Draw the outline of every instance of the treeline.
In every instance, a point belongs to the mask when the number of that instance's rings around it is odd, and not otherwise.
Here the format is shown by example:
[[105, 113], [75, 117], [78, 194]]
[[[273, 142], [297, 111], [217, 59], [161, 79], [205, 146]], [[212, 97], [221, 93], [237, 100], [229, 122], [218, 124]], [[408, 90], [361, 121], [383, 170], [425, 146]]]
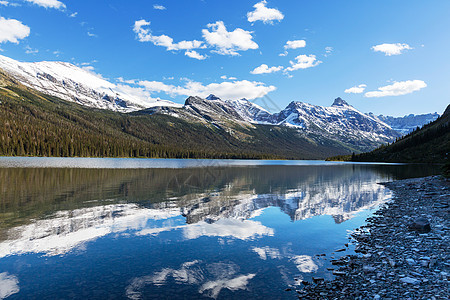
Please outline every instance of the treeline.
[[326, 140], [320, 143], [315, 143], [295, 130], [284, 126], [257, 125], [249, 127], [240, 126], [227, 130], [162, 114], [149, 114], [144, 111], [127, 114], [91, 108], [40, 93], [18, 83], [0, 70], [0, 156], [43, 156], [66, 157], [131, 157], [154, 158], [210, 158], [233, 159], [323, 159], [334, 154], [343, 154], [349, 151], [336, 141]]
[[372, 161], [395, 162], [417, 162], [440, 163], [448, 162], [448, 157], [450, 150], [450, 104], [443, 115], [433, 122], [425, 125], [404, 136], [391, 144], [384, 145], [370, 152], [358, 154], [353, 156], [348, 160], [355, 161]]
[[[186, 125], [182, 136], [175, 136], [166, 132], [167, 123], [166, 116], [160, 116], [159, 120], [145, 116], [138, 117], [101, 110], [87, 108], [53, 97], [36, 94], [18, 87], [9, 87], [0, 89], [0, 156], [45, 156], [68, 157], [125, 157], [170, 158], [214, 158], [257, 159], [278, 158], [275, 154], [259, 153], [255, 151], [242, 151], [236, 147], [221, 145], [218, 140], [204, 140], [214, 134], [210, 132], [193, 132], [198, 128], [193, 128], [187, 124], [177, 124], [181, 126]], [[142, 128], [147, 130], [147, 134], [142, 132]], [[193, 140], [188, 139], [189, 134]], [[141, 121], [147, 119], [145, 123]]]

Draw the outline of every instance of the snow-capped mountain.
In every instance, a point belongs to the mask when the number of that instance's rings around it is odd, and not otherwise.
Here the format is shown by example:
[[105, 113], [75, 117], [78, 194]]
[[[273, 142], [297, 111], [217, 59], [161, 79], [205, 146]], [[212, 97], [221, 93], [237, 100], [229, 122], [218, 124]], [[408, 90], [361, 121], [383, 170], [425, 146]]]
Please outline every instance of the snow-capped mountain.
[[331, 107], [326, 107], [309, 104], [301, 102], [292, 102], [283, 110], [279, 113], [271, 114], [266, 110], [255, 104], [245, 99], [233, 101], [229, 100], [225, 102], [232, 106], [242, 119], [254, 124], [263, 124], [285, 126], [295, 128], [300, 133], [317, 142], [323, 142], [324, 138], [341, 142], [352, 145], [357, 149], [370, 150], [381, 144], [393, 141], [401, 135], [385, 123], [376, 117], [365, 114], [359, 111], [340, 98], [337, 98], [334, 102]]
[[390, 142], [401, 135], [390, 127], [390, 126], [376, 118], [370, 116], [359, 111], [340, 98], [337, 98], [334, 102], [331, 107], [318, 106], [300, 102], [292, 102], [283, 110], [279, 113], [273, 115], [273, 120], [279, 124], [297, 128], [310, 135], [319, 134], [326, 137], [333, 138], [348, 143], [361, 146], [365, 144], [369, 148], [378, 143], [379, 144]]
[[253, 128], [258, 125], [268, 125], [289, 127], [294, 129], [300, 137], [305, 138], [314, 143], [324, 145], [331, 145], [338, 148], [343, 146], [347, 151], [369, 151], [384, 143], [391, 142], [404, 133], [432, 120], [438, 115], [408, 116], [402, 119], [362, 113], [340, 98], [336, 99], [330, 108], [299, 102], [292, 102], [284, 109], [277, 113], [271, 113], [265, 108], [245, 99], [237, 100], [223, 100], [213, 95], [209, 96], [205, 99], [194, 96], [188, 97], [184, 105], [168, 101], [151, 98], [149, 93], [141, 89], [120, 83], [112, 83], [90, 71], [65, 62], [39, 62], [31, 63], [21, 62], [0, 55], [0, 68], [22, 84], [40, 92], [78, 103], [86, 106], [122, 112], [136, 112], [144, 114], [164, 114], [224, 130], [240, 139], [248, 138], [248, 133], [240, 129]]
[[[418, 115], [411, 114], [403, 117], [396, 117], [380, 115], [376, 117], [383, 122], [389, 125], [392, 129], [401, 133], [405, 135], [409, 133], [417, 128], [434, 121], [439, 117], [439, 114], [435, 112], [435, 113], [426, 114]], [[369, 116], [375, 117], [372, 113], [370, 113]]]
[[[265, 109], [258, 105], [244, 98], [240, 100], [226, 100], [227, 104], [234, 108], [241, 118], [248, 122], [258, 124], [272, 124], [272, 114]], [[212, 95], [208, 96], [211, 97]]]
[[[46, 217], [33, 220], [28, 224], [8, 228], [5, 233], [5, 239], [0, 239], [0, 258], [27, 253], [40, 253], [48, 256], [61, 255], [80, 247], [86, 243], [111, 234], [120, 235], [155, 236], [167, 231], [182, 230], [184, 239], [194, 239], [204, 236], [232, 237], [243, 240], [256, 237], [275, 234], [273, 229], [251, 219], [259, 215], [268, 207], [277, 207], [293, 221], [303, 220], [322, 215], [332, 216], [337, 224], [353, 218], [358, 212], [379, 206], [391, 197], [391, 192], [382, 186], [375, 183], [375, 175], [367, 174], [367, 178], [361, 179], [360, 174], [351, 172], [342, 177], [333, 177], [333, 180], [318, 180], [322, 177], [311, 177], [312, 181], [297, 181], [295, 189], [281, 192], [258, 194], [246, 185], [234, 190], [229, 188], [214, 192], [188, 193], [170, 200], [144, 206], [132, 203], [112, 204], [91, 207], [85, 202], [86, 207], [69, 210], [57, 211]], [[241, 177], [225, 183], [229, 187], [246, 182]]]
[[168, 101], [153, 98], [127, 85], [114, 84], [87, 70], [66, 62], [48, 61], [30, 63], [17, 61], [13, 59], [0, 55], [0, 68], [7, 72], [18, 81], [24, 85], [46, 94], [52, 95], [68, 101], [72, 101], [86, 106], [123, 112], [128, 112], [156, 106], [160, 106], [181, 107], [181, 105]]

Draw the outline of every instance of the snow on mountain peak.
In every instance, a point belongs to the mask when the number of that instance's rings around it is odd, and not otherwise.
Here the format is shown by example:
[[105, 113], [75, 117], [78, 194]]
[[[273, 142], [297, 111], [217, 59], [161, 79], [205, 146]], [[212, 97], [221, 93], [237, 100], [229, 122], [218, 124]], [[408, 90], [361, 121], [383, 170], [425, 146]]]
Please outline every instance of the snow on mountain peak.
[[111, 83], [100, 75], [93, 72], [66, 62], [50, 61], [45, 61], [32, 63], [22, 62], [0, 55], [0, 67], [23, 84], [44, 93], [87, 106], [116, 111], [127, 112], [157, 106], [168, 106], [181, 107], [181, 105], [168, 101], [151, 98], [149, 94], [143, 90], [128, 85]]

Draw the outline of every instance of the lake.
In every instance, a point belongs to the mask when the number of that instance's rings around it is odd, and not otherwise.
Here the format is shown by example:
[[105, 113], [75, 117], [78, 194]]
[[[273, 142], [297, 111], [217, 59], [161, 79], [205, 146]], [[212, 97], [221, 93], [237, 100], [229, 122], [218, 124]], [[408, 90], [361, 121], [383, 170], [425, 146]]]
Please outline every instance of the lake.
[[302, 279], [310, 281], [313, 276], [332, 279], [330, 260], [353, 252], [353, 245], [344, 246], [351, 231], [364, 224], [365, 219], [392, 196], [390, 191], [377, 183], [399, 179], [431, 175], [439, 171], [436, 167], [423, 165], [331, 163], [316, 161], [170, 160], [154, 159], [0, 158], [0, 299], [230, 299], [295, 299], [295, 289], [300, 288]]

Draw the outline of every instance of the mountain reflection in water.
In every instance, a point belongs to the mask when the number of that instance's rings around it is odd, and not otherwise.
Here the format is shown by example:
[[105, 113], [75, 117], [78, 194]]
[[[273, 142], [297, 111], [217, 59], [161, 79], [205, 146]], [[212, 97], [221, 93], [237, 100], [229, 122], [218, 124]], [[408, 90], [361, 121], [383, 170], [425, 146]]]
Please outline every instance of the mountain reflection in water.
[[[304, 278], [322, 272], [330, 264], [313, 256], [320, 251], [332, 252], [345, 238], [345, 232], [362, 224], [363, 215], [356, 224], [339, 225], [383, 203], [392, 195], [379, 182], [416, 175], [429, 175], [432, 170], [407, 166], [343, 165], [339, 166], [269, 166], [174, 169], [117, 170], [109, 169], [0, 169], [0, 261], [8, 268], [0, 269], [0, 281], [10, 287], [0, 297], [47, 295], [28, 286], [21, 286], [22, 277], [31, 276], [23, 267], [17, 269], [17, 259], [33, 261], [28, 268], [37, 272], [43, 272], [42, 284], [59, 273], [54, 270], [41, 271], [39, 262], [46, 256], [50, 265], [67, 260], [65, 264], [72, 274], [82, 274], [83, 267], [68, 262], [75, 259], [79, 262], [102, 259], [102, 272], [116, 272], [116, 279], [93, 274], [97, 285], [104, 286], [104, 296], [113, 294], [131, 299], [140, 299], [165, 293], [174, 297], [181, 285], [187, 289], [181, 298], [211, 297], [216, 298], [238, 295], [249, 297], [256, 288], [263, 295], [270, 296], [274, 291], [281, 294], [285, 287], [296, 284], [293, 277]], [[64, 284], [64, 288], [53, 281], [54, 297], [62, 297], [69, 289], [77, 299], [76, 285]], [[122, 263], [134, 265], [135, 269], [120, 267], [113, 258], [121, 253]], [[279, 278], [267, 285], [267, 279], [274, 275], [275, 271]], [[332, 216], [332, 223], [320, 216]], [[85, 284], [86, 291], [93, 284]]]

